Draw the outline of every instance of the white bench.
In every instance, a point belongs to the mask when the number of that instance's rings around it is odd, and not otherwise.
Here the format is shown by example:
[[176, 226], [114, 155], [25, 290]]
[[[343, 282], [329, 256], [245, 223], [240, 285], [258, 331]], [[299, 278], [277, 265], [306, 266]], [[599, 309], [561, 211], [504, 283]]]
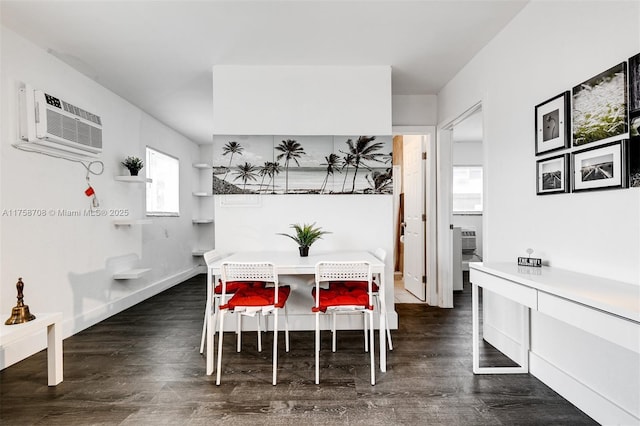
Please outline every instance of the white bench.
[[62, 313], [36, 313], [36, 319], [22, 324], [6, 325], [3, 323], [0, 327], [0, 366], [3, 369], [12, 364], [7, 365], [4, 356], [5, 352], [10, 345], [18, 341], [36, 335], [46, 328], [47, 339], [48, 386], [55, 386], [63, 381], [63, 363], [62, 334], [61, 325], [63, 316]]

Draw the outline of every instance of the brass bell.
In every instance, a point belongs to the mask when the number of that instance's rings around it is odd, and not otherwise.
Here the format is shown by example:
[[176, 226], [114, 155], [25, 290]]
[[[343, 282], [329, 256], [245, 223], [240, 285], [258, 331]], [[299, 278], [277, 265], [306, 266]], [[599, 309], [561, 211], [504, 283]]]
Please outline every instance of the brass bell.
[[20, 276], [16, 285], [17, 291], [17, 298], [18, 302], [16, 306], [12, 308], [12, 312], [11, 316], [5, 323], [5, 325], [21, 324], [35, 319], [36, 317], [30, 313], [28, 305], [25, 305], [23, 301], [24, 297], [23, 293], [24, 285]]

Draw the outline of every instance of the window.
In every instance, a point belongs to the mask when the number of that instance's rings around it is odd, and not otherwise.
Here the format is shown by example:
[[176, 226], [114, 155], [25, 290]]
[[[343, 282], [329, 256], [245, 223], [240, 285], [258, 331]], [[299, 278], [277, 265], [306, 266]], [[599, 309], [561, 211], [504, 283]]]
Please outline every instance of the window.
[[148, 147], [146, 149], [146, 177], [152, 179], [152, 183], [147, 183], [146, 200], [146, 207], [147, 215], [154, 216], [179, 216], [179, 160], [175, 158]]
[[483, 209], [483, 170], [482, 166], [453, 166], [453, 212], [474, 212], [481, 213]]

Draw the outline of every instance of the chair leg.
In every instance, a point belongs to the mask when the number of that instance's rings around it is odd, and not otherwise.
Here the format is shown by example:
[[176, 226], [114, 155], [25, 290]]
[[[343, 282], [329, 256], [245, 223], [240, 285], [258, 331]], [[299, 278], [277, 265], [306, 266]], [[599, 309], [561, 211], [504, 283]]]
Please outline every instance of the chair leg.
[[392, 342], [391, 333], [389, 327], [388, 317], [385, 312], [385, 321], [386, 331], [388, 343], [388, 348], [389, 350], [393, 350], [393, 346]]
[[[364, 345], [364, 351], [367, 352], [369, 351], [369, 345], [367, 329], [367, 320], [368, 316], [367, 315], [363, 315], [363, 321]], [[373, 327], [373, 324], [370, 325]]]
[[334, 311], [332, 314], [332, 352], [336, 352], [337, 343], [336, 330], [336, 314]]
[[278, 309], [274, 309], [273, 316], [274, 314], [273, 349], [272, 361], [273, 363], [273, 371], [272, 384], [275, 386], [277, 382], [277, 372], [278, 340]]
[[257, 313], [256, 320], [257, 318], [257, 334], [258, 348], [258, 352], [262, 352], [262, 348], [261, 329], [261, 320], [262, 315], [261, 313]]
[[205, 309], [204, 318], [202, 332], [200, 349], [200, 353], [203, 354], [204, 353], [206, 337], [207, 324], [209, 315], [209, 310], [210, 308], [208, 300]]
[[290, 349], [289, 334], [288, 312], [287, 310], [286, 305], [286, 303], [284, 307], [285, 319], [285, 349], [288, 353]]
[[[391, 333], [389, 327], [388, 316], [386, 312], [384, 314], [385, 325], [388, 344], [388, 348], [389, 350], [393, 350], [393, 346], [392, 342]], [[376, 295], [376, 304], [378, 312], [382, 315], [381, 306], [379, 295]]]
[[[375, 385], [375, 363], [374, 354], [375, 350], [372, 348], [375, 348], [374, 341], [374, 327], [369, 327], [369, 334], [371, 346], [370, 355], [370, 363], [371, 381], [371, 385]], [[365, 315], [369, 315], [369, 320], [372, 325], [373, 323], [373, 318], [372, 311], [368, 310]]]
[[215, 345], [214, 347], [215, 341], [214, 337], [215, 335], [215, 329], [216, 325], [217, 311], [215, 316], [211, 316], [207, 317], [208, 324], [206, 332], [207, 330], [208, 335], [206, 339], [206, 374], [209, 375], [213, 374], [215, 361], [214, 357]]
[[218, 342], [218, 351], [217, 366], [216, 385], [220, 385], [221, 373], [221, 364], [223, 347], [224, 325], [224, 309], [219, 312], [220, 316], [220, 324]]
[[319, 364], [320, 342], [320, 335], [319, 318], [319, 314], [320, 313], [316, 312], [315, 325], [316, 325], [315, 334], [315, 383], [319, 385]]
[[235, 312], [235, 315], [237, 315], [237, 324], [236, 328], [237, 340], [237, 349], [236, 347], [237, 352], [241, 352], [242, 329], [242, 313], [240, 312]]

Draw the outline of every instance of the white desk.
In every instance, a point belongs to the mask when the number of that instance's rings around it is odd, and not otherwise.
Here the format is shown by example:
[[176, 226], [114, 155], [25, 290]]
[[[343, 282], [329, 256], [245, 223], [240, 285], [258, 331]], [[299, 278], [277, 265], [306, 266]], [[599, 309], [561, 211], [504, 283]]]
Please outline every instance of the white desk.
[[[473, 367], [474, 374], [525, 373], [529, 371], [528, 359], [530, 333], [529, 322], [529, 309], [535, 310], [610, 341], [629, 350], [640, 353], [640, 286], [551, 267], [534, 268], [518, 266], [514, 263], [488, 263], [470, 263], [470, 280], [472, 285]], [[523, 341], [520, 354], [519, 367], [480, 367], [478, 350], [479, 338], [478, 288], [484, 288], [522, 305], [522, 321]]]
[[[208, 303], [211, 303], [210, 297], [214, 281], [213, 276], [220, 275], [220, 265], [224, 262], [270, 262], [276, 265], [278, 275], [315, 275], [315, 264], [321, 261], [366, 261], [370, 263], [374, 274], [380, 274], [379, 293], [381, 309], [379, 319], [380, 371], [386, 372], [386, 311], [385, 288], [385, 263], [367, 251], [323, 252], [311, 252], [308, 257], [300, 257], [296, 250], [283, 252], [273, 251], [251, 252], [238, 252], [213, 262], [208, 269], [208, 280], [207, 284], [209, 297]], [[214, 328], [210, 322], [207, 328], [207, 375], [213, 374], [213, 340]], [[311, 305], [308, 311], [311, 315]]]
[[0, 328], [0, 347], [4, 349], [17, 340], [23, 339], [38, 333], [43, 329], [47, 329], [47, 349], [48, 371], [48, 386], [55, 386], [63, 381], [63, 360], [61, 323], [63, 317], [62, 313], [36, 313], [36, 319], [22, 324], [6, 325], [3, 323]]

